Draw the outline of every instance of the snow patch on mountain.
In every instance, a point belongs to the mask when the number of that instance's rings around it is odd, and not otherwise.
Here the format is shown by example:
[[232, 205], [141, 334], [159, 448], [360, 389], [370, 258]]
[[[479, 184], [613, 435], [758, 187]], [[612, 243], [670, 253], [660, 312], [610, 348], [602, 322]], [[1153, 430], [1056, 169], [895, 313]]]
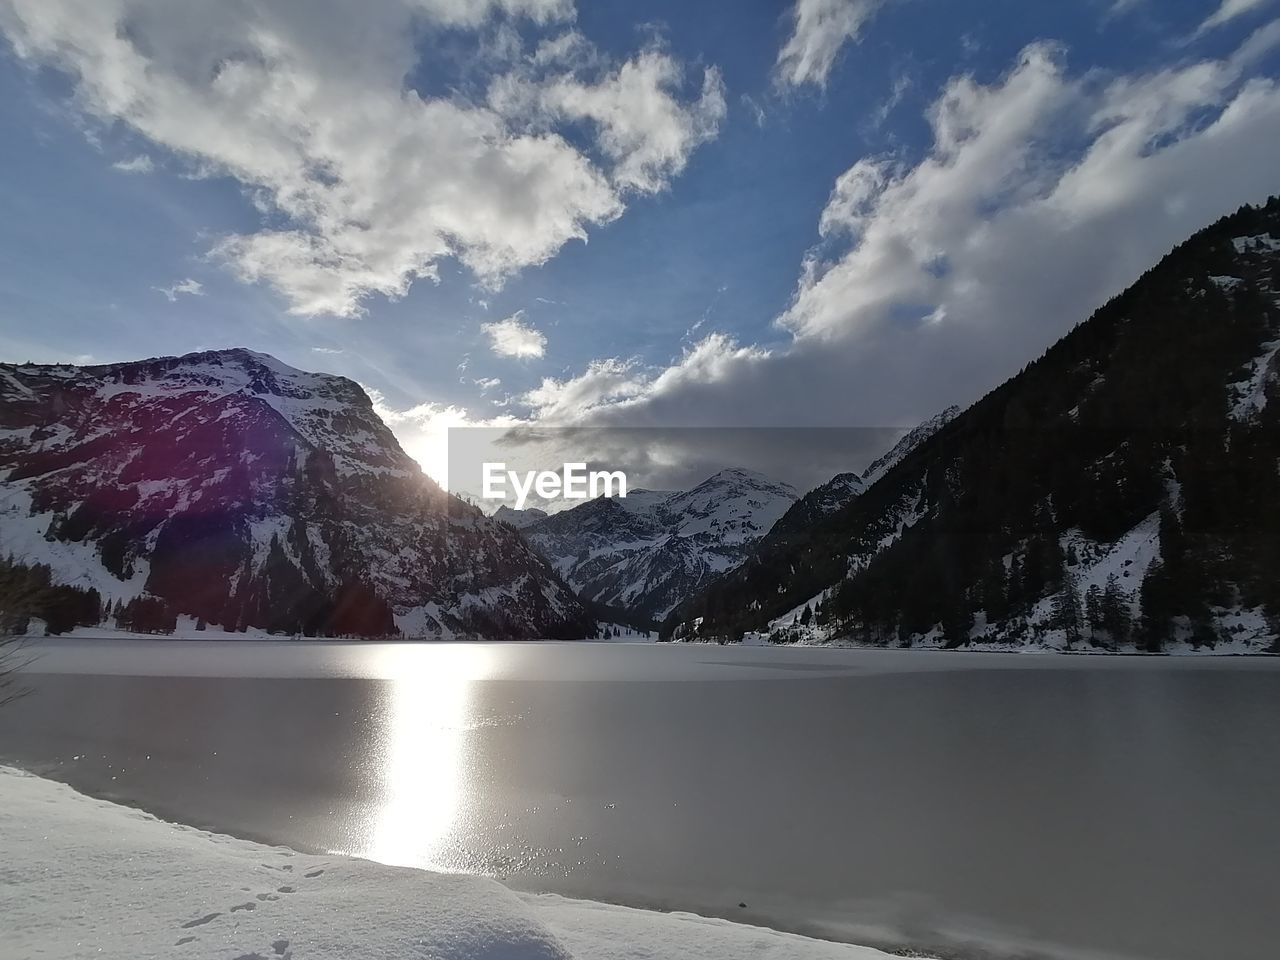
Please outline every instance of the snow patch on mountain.
[[1137, 614], [1137, 594], [1151, 564], [1160, 558], [1160, 514], [1156, 510], [1113, 543], [1101, 543], [1088, 539], [1077, 528], [1068, 531], [1059, 539], [1064, 553], [1076, 555], [1077, 564], [1068, 567], [1068, 574], [1074, 581], [1082, 601], [1092, 586], [1104, 591], [1112, 577], [1121, 592], [1129, 597], [1133, 605], [1131, 613]]
[[1262, 352], [1252, 361], [1248, 378], [1231, 384], [1229, 388], [1233, 401], [1230, 413], [1231, 417], [1238, 421], [1248, 420], [1263, 410], [1267, 402], [1266, 390], [1269, 385], [1276, 382], [1278, 376], [1276, 355], [1280, 350], [1280, 339], [1264, 343]]
[[902, 496], [869, 525], [874, 539], [860, 549], [856, 549], [848, 556], [848, 572], [850, 576], [866, 568], [878, 555], [902, 538], [905, 532], [928, 516], [923, 487], [918, 487]]
[[1280, 252], [1280, 239], [1274, 238], [1269, 232], [1252, 236], [1233, 238], [1232, 243], [1238, 255], [1253, 252]]
[[85, 589], [96, 589], [106, 603], [127, 602], [143, 593], [149, 573], [149, 561], [140, 557], [124, 577], [118, 576], [107, 570], [96, 545], [92, 543], [60, 540], [48, 535], [55, 522], [54, 511], [37, 511], [33, 508], [31, 491], [24, 487], [0, 486], [0, 555], [14, 557], [30, 565], [43, 564], [48, 566], [56, 582]]

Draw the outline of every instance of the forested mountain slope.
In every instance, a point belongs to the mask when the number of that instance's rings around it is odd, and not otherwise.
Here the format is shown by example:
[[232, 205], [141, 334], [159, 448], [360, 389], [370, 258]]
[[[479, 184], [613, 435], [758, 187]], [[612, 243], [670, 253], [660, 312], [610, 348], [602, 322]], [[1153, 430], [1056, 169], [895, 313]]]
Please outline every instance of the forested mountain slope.
[[871, 463], [863, 473], [849, 472], [839, 474], [831, 480], [811, 490], [793, 504], [769, 532], [776, 537], [803, 528], [837, 512], [871, 486], [913, 450], [961, 412], [958, 407], [950, 406], [909, 431], [886, 453]]
[[[883, 644], [1004, 642], [1160, 649], [1171, 640], [1199, 645], [1244, 637], [1257, 649], [1270, 645], [1280, 613], [1280, 360], [1280, 199], [1262, 208], [1245, 207], [1192, 237], [1022, 371], [924, 441], [839, 512], [799, 528], [779, 528], [763, 539], [749, 559], [668, 617], [664, 632], [684, 637], [737, 639], [746, 631], [765, 631], [784, 614], [798, 625], [773, 638], [846, 639]], [[814, 600], [802, 629], [795, 612]]]

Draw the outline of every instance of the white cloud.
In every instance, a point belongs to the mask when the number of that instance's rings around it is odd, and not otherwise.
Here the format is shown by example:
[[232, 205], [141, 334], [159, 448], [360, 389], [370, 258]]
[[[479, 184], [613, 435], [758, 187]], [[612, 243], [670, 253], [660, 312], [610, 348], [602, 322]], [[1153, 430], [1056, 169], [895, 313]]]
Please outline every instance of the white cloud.
[[755, 346], [743, 346], [724, 334], [713, 333], [684, 351], [680, 359], [666, 368], [656, 372], [644, 370], [637, 361], [609, 358], [592, 361], [584, 373], [564, 380], [545, 378], [538, 387], [525, 394], [522, 400], [531, 410], [535, 419], [560, 423], [578, 422], [593, 414], [600, 415], [627, 409], [634, 400], [652, 401], [669, 393], [678, 393], [689, 384], [704, 386], [717, 384], [740, 365], [751, 367], [769, 358], [769, 351]]
[[523, 396], [523, 402], [532, 409], [537, 419], [554, 422], [577, 419], [602, 405], [632, 398], [644, 393], [650, 381], [637, 369], [635, 362], [613, 358], [592, 361], [584, 373], [564, 381], [545, 377], [539, 386]]
[[502, 381], [498, 378], [478, 378], [472, 382], [480, 389], [482, 393], [486, 393], [490, 390], [500, 386]]
[[1268, 4], [1271, 0], [1222, 0], [1221, 4], [1216, 11], [1203, 21], [1198, 32], [1204, 32], [1225, 24], [1241, 16], [1257, 10]]
[[490, 88], [489, 102], [495, 109], [515, 120], [540, 117], [544, 122], [587, 121], [595, 127], [599, 149], [612, 164], [610, 178], [617, 187], [647, 193], [659, 191], [684, 168], [693, 149], [715, 136], [726, 111], [724, 88], [718, 69], [705, 70], [699, 98], [689, 105], [682, 104], [676, 94], [683, 80], [683, 69], [668, 53], [652, 48], [602, 76], [586, 82], [573, 72], [547, 77], [530, 73], [505, 75]]
[[[787, 342], [765, 349], [713, 333], [658, 370], [622, 357], [592, 360], [578, 375], [547, 379], [514, 401], [522, 416], [503, 423], [652, 426], [910, 426], [952, 402], [968, 403], [1013, 373], [1198, 228], [1245, 202], [1258, 202], [1276, 190], [1274, 144], [1280, 141], [1280, 84], [1250, 72], [1263, 55], [1280, 46], [1279, 20], [1260, 28], [1230, 56], [1129, 75], [1069, 73], [1060, 50], [1042, 43], [1024, 50], [1003, 77], [985, 85], [968, 76], [953, 77], [927, 112], [933, 142], [921, 156], [861, 157], [838, 177], [817, 226], [821, 240], [803, 264], [793, 300], [778, 322]], [[455, 409], [431, 408], [431, 418], [453, 416], [468, 425], [487, 423]], [[421, 425], [391, 424], [411, 447]]]
[[599, 360], [578, 377], [546, 383], [527, 398], [536, 414], [596, 423], [654, 425], [910, 425], [952, 402], [968, 403], [1012, 374], [1201, 226], [1247, 202], [1260, 202], [1276, 190], [1274, 144], [1280, 141], [1280, 85], [1249, 70], [1280, 43], [1280, 21], [1255, 31], [1231, 56], [1133, 75], [1069, 74], [1056, 47], [1041, 43], [1027, 48], [1005, 76], [988, 85], [963, 75], [950, 80], [928, 112], [933, 144], [922, 157], [862, 157], [837, 179], [819, 222], [820, 244], [806, 257], [792, 302], [778, 320], [791, 342], [766, 351], [719, 338], [704, 342], [657, 375]]
[[152, 287], [153, 290], [161, 294], [171, 302], [176, 302], [180, 295], [199, 296], [204, 296], [203, 284], [191, 278], [187, 278], [169, 287]]
[[[361, 4], [252, 0], [236, 4], [174, 5], [163, 0], [0, 0], [0, 26], [23, 61], [56, 67], [73, 78], [77, 105], [93, 119], [124, 125], [187, 162], [193, 176], [230, 176], [241, 183], [264, 217], [261, 230], [222, 238], [211, 251], [245, 282], [267, 282], [284, 296], [293, 314], [355, 316], [368, 295], [403, 296], [419, 278], [436, 278], [439, 260], [456, 257], [485, 285], [498, 286], [509, 274], [552, 258], [563, 245], [622, 215], [625, 192], [661, 190], [683, 167], [692, 149], [714, 134], [724, 110], [718, 74], [709, 70], [692, 102], [682, 97], [683, 72], [671, 56], [653, 49], [613, 66], [576, 34], [556, 63], [515, 65], [509, 86], [540, 107], [536, 119], [468, 100], [460, 93], [426, 95], [408, 85], [421, 55], [416, 45], [439, 27], [488, 29], [494, 18], [524, 18], [545, 25], [568, 21], [574, 13], [570, 0], [374, 0]], [[573, 146], [558, 128], [585, 120], [596, 130], [591, 147]], [[521, 40], [505, 21], [501, 56], [519, 55]]]
[[118, 161], [112, 164], [113, 169], [124, 173], [145, 174], [153, 172], [155, 168], [154, 163], [150, 156], [141, 154], [128, 159]]
[[557, 22], [572, 19], [574, 15], [573, 0], [416, 0], [418, 6], [439, 22], [453, 27], [478, 27], [495, 12], [504, 12], [511, 15], [525, 16], [539, 23]]
[[780, 83], [795, 87], [810, 83], [823, 88], [841, 50], [847, 43], [857, 41], [863, 28], [883, 5], [884, 0], [796, 0], [791, 12], [793, 24], [791, 35], [780, 51], [775, 66], [775, 78]]
[[452, 405], [433, 403], [423, 403], [405, 410], [397, 410], [389, 405], [384, 395], [376, 389], [364, 386], [373, 403], [375, 411], [394, 433], [405, 452], [419, 463], [427, 474], [446, 489], [449, 483], [449, 431], [458, 429], [473, 430], [480, 428], [505, 428], [519, 425], [522, 421], [514, 417], [474, 418], [465, 409]]
[[[1064, 321], [1082, 319], [1101, 291], [1115, 292], [1174, 242], [1244, 199], [1262, 199], [1275, 182], [1262, 174], [1260, 139], [1280, 102], [1274, 83], [1261, 79], [1242, 84], [1242, 72], [1260, 52], [1252, 41], [1235, 57], [1131, 76], [1068, 78], [1053, 47], [1041, 44], [1026, 49], [1013, 71], [999, 84], [982, 87], [966, 76], [952, 81], [929, 113], [935, 142], [929, 155], [912, 169], [863, 159], [840, 177], [820, 223], [825, 237], [842, 232], [853, 238], [850, 248], [832, 264], [812, 256], [782, 325], [801, 336], [842, 337], [902, 318], [902, 309], [944, 307], [953, 323], [978, 322], [982, 312], [1001, 302], [1032, 318], [1041, 306]], [[1038, 303], [1046, 271], [1072, 285], [1091, 280], [1058, 304]], [[1099, 262], [1096, 232], [1105, 225], [1111, 251]], [[1263, 127], [1253, 133], [1239, 125], [1242, 113], [1253, 115]], [[1246, 171], [1245, 180], [1232, 182], [1223, 165]], [[1061, 152], [1075, 137], [1084, 144], [1075, 154]], [[1133, 219], [1129, 227], [1115, 220], [1123, 210]], [[1213, 123], [1201, 123], [1204, 111], [1218, 113]], [[1024, 264], [1022, 273], [999, 261]]]
[[511, 316], [500, 321], [481, 324], [481, 331], [489, 338], [492, 351], [498, 356], [524, 359], [543, 357], [547, 341], [544, 334], [524, 321], [524, 311], [518, 311]]

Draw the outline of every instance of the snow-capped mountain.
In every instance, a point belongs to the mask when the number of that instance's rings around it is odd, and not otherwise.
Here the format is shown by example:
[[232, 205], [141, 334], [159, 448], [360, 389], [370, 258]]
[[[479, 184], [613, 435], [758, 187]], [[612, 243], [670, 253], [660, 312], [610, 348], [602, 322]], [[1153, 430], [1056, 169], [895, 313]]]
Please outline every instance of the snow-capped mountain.
[[0, 365], [0, 555], [50, 567], [54, 581], [96, 590], [111, 614], [144, 601], [161, 624], [181, 614], [234, 630], [251, 627], [296, 633], [433, 636], [589, 636], [593, 625], [574, 594], [513, 530], [443, 492], [402, 450], [359, 385], [342, 377], [298, 371], [264, 354], [233, 349], [101, 366]]
[[632, 490], [626, 498], [600, 498], [522, 525], [524, 536], [584, 598], [644, 617], [659, 620], [713, 577], [739, 564], [752, 546], [798, 498], [795, 489], [749, 470], [730, 468], [716, 474], [689, 490], [680, 492]]
[[1244, 207], [1191, 237], [1007, 382], [958, 415], [944, 411], [945, 425], [923, 425], [927, 435], [868, 470], [869, 484], [834, 512], [777, 524], [741, 566], [718, 579], [664, 622], [667, 636], [733, 640], [753, 633], [781, 639], [940, 646], [1032, 644], [1057, 648], [1157, 651], [1180, 646], [1242, 652], [1280, 648], [1280, 414], [1280, 197], [1262, 207]]

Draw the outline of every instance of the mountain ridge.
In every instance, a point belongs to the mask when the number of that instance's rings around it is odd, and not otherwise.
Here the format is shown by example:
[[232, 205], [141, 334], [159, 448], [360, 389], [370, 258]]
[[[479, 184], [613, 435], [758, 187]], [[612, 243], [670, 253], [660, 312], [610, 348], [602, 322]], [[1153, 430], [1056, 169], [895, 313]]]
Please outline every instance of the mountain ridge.
[[599, 498], [525, 524], [521, 530], [531, 546], [549, 560], [559, 573], [588, 600], [656, 621], [711, 576], [740, 562], [751, 546], [799, 496], [792, 487], [745, 468], [731, 467], [722, 470], [686, 491], [654, 491], [637, 489], [624, 498]]
[[805, 494], [779, 519], [770, 533], [799, 529], [837, 513], [873, 485], [898, 462], [961, 412], [955, 405], [948, 407], [909, 430], [884, 454], [875, 460], [861, 473], [843, 472]]
[[667, 618], [664, 636], [728, 640], [762, 632], [780, 640], [811, 639], [899, 645], [1043, 644], [1057, 648], [1160, 650], [1168, 643], [1207, 647], [1245, 636], [1255, 650], [1275, 642], [1280, 604], [1272, 571], [1280, 568], [1273, 505], [1280, 497], [1280, 402], [1280, 199], [1242, 209], [1195, 234], [1016, 375], [976, 402], [891, 466], [875, 484], [827, 519], [770, 533], [741, 567], [721, 577]]
[[301, 371], [244, 347], [90, 367], [0, 363], [0, 551], [21, 562], [43, 566], [60, 582], [96, 591], [112, 616], [129, 607], [164, 627], [181, 614], [232, 629], [256, 628], [289, 633], [434, 636], [583, 636], [593, 632], [592, 620], [573, 593], [515, 533], [441, 490], [400, 447], [360, 386], [347, 378]]

